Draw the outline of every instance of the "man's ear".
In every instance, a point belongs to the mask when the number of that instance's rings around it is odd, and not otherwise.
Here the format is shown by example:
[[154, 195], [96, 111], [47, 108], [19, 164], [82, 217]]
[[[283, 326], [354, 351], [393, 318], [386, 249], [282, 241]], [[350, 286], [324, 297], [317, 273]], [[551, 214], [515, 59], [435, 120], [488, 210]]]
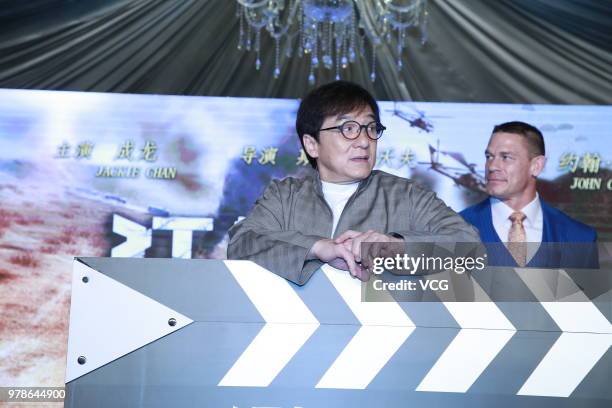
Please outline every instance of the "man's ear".
[[308, 134], [304, 134], [303, 139], [304, 147], [306, 152], [310, 157], [314, 158], [318, 158], [319, 156], [319, 144], [317, 140], [312, 136]]
[[546, 156], [540, 155], [531, 159], [530, 169], [531, 175], [532, 177], [536, 178], [543, 171], [545, 164], [546, 160]]

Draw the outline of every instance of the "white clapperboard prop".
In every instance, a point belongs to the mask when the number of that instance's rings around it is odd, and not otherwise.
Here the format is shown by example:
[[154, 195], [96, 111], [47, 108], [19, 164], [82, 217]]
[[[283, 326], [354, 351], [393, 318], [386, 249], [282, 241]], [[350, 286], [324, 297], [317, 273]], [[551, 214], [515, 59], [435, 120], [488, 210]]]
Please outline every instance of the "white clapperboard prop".
[[76, 258], [74, 265], [66, 377], [66, 407], [391, 407], [420, 406], [453, 407], [612, 407], [611, 353], [612, 335], [609, 294], [600, 302], [533, 303], [429, 303], [361, 302], [361, 284], [346, 273], [324, 265], [304, 287], [299, 287], [248, 261], [94, 258]]

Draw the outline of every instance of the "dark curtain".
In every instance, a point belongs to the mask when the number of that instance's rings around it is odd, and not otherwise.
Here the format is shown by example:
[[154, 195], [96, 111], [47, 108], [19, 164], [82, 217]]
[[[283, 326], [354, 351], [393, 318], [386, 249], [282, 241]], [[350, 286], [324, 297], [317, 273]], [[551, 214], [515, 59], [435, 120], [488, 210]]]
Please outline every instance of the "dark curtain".
[[[14, 88], [139, 93], [292, 98], [300, 97], [312, 87], [307, 82], [308, 66], [305, 59], [283, 57], [281, 77], [275, 80], [272, 76], [274, 52], [273, 42], [263, 35], [262, 69], [255, 71], [255, 56], [237, 50], [238, 22], [234, 0], [78, 0], [0, 1], [0, 88]], [[411, 33], [402, 72], [396, 70], [393, 43], [379, 48], [376, 54], [377, 79], [373, 84], [369, 78], [371, 55], [368, 48], [358, 64], [344, 71], [342, 77], [366, 85], [380, 100], [401, 100], [530, 103], [612, 104], [612, 2], [595, 0], [429, 0], [428, 5], [428, 41], [424, 47], [419, 44], [417, 33]], [[318, 83], [333, 80], [333, 72], [319, 72]], [[361, 1], [361, 7], [370, 7], [367, 1]]]

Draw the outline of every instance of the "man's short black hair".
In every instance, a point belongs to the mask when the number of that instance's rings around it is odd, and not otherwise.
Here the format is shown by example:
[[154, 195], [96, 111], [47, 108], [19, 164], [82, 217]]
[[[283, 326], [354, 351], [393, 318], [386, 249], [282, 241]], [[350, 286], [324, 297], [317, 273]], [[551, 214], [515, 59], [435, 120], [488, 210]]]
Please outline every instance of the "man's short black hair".
[[535, 127], [524, 122], [516, 121], [512, 121], [496, 125], [491, 133], [493, 134], [501, 132], [515, 134], [523, 136], [526, 140], [531, 157], [535, 157], [541, 155], [545, 155], [545, 146], [542, 133]]
[[296, 121], [296, 130], [302, 146], [312, 167], [316, 169], [316, 160], [308, 155], [304, 146], [303, 138], [305, 134], [309, 134], [318, 141], [319, 135], [319, 130], [327, 117], [345, 114], [368, 107], [372, 109], [376, 121], [380, 122], [380, 115], [377, 103], [373, 96], [365, 89], [359, 85], [346, 81], [335, 81], [330, 83], [323, 85], [311, 91], [301, 102], [298, 111]]

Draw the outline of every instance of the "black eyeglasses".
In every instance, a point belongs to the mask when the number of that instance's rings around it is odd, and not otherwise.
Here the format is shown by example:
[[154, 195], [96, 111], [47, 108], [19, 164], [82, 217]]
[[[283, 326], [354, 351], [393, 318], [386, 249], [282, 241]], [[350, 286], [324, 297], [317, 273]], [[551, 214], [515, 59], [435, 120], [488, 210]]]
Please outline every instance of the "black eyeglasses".
[[369, 138], [373, 140], [377, 140], [381, 137], [384, 130], [387, 128], [379, 122], [373, 121], [367, 124], [363, 125], [355, 121], [347, 121], [340, 125], [323, 129], [319, 129], [319, 131], [339, 130], [342, 135], [347, 139], [352, 140], [356, 139], [360, 136], [362, 129], [366, 129], [366, 133]]

